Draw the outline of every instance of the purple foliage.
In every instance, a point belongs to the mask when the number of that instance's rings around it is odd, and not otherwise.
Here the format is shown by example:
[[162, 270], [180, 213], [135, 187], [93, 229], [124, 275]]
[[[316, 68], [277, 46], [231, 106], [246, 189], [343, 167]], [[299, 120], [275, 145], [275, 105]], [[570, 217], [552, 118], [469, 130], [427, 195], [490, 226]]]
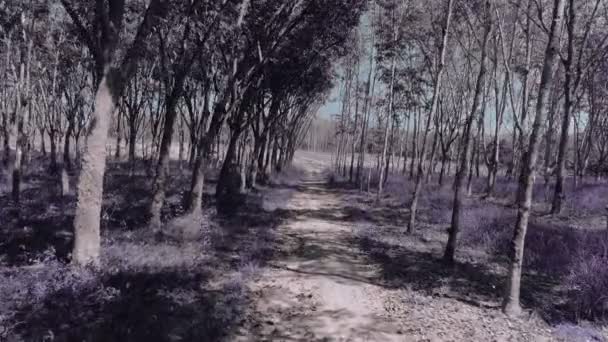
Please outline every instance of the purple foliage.
[[566, 195], [566, 206], [568, 214], [585, 215], [605, 215], [608, 204], [608, 184], [584, 184], [579, 186], [576, 190], [572, 191]]
[[[65, 297], [75, 297], [77, 293], [84, 292], [83, 289], [89, 289], [89, 293], [106, 297], [109, 292], [101, 283], [95, 273], [89, 270], [72, 268], [58, 261], [54, 255], [54, 251], [48, 251], [42, 255], [38, 263], [31, 266], [20, 268], [6, 268], [0, 267], [0, 327], [4, 327], [4, 331], [0, 331], [0, 341], [4, 337], [10, 336], [17, 327], [14, 318], [22, 308], [30, 307], [30, 311], [35, 311], [43, 306], [46, 298], [59, 294]], [[87, 301], [91, 298], [82, 298], [83, 301]]]
[[[581, 317], [596, 319], [608, 319], [608, 258], [608, 233], [603, 231], [582, 230], [570, 227], [561, 227], [533, 222], [529, 224], [524, 255], [524, 267], [544, 274], [561, 277], [561, 284], [567, 293], [567, 302], [572, 312]], [[462, 227], [461, 243], [466, 246], [484, 250], [486, 253], [501, 256], [508, 255], [516, 216], [513, 211], [491, 205], [469, 208], [464, 211], [461, 223]]]
[[600, 319], [604, 319], [608, 318], [608, 255], [587, 255], [577, 257], [576, 261], [570, 266], [570, 272], [563, 282], [568, 292], [569, 299], [568, 303], [572, 310], [579, 316], [587, 318]]
[[573, 342], [602, 342], [606, 341], [602, 334], [592, 327], [586, 327], [578, 325], [568, 324], [561, 324], [556, 326], [554, 330], [554, 335], [564, 341]]
[[511, 238], [511, 234], [515, 220], [515, 211], [494, 205], [486, 205], [484, 206], [474, 207], [465, 209], [461, 218], [461, 222], [462, 233], [460, 239], [463, 245], [471, 247], [478, 247], [490, 254], [503, 254], [505, 246], [507, 246]]

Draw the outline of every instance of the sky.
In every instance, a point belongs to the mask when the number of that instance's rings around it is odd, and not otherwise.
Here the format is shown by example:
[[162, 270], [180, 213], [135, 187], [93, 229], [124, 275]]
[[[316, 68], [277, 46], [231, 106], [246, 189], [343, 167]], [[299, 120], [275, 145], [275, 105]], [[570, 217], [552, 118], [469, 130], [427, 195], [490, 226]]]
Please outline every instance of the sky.
[[341, 107], [339, 95], [339, 84], [337, 81], [335, 86], [332, 90], [331, 94], [326, 103], [319, 109], [318, 113], [318, 117], [329, 118], [340, 113]]

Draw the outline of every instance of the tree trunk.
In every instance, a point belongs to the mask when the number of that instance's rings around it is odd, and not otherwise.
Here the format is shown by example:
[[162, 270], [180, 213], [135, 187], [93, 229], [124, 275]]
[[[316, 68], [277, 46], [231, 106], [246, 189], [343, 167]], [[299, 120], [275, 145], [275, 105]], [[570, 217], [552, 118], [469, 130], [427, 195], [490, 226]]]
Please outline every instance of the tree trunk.
[[180, 120], [179, 138], [178, 153], [178, 159], [180, 171], [182, 168], [182, 164], [184, 152], [185, 148], [184, 149], [185, 143], [185, 136], [184, 131], [183, 124]]
[[45, 158], [47, 154], [46, 145], [46, 141], [44, 133], [46, 131], [42, 130], [41, 131], [41, 147], [43, 156], [45, 156]]
[[412, 143], [412, 157], [410, 161], [410, 167], [409, 178], [411, 181], [414, 177], [415, 163], [418, 157], [418, 139], [420, 115], [420, 109], [418, 108], [414, 113], [413, 125], [414, 127]]
[[[562, 118], [560, 138], [558, 153], [556, 180], [551, 210], [551, 214], [559, 214], [562, 210], [562, 206], [564, 198], [563, 188], [564, 186], [564, 177], [566, 165], [566, 156], [570, 126], [572, 106], [573, 105], [572, 96], [572, 80], [574, 52], [574, 31], [576, 23], [576, 15], [574, 1], [569, 0], [569, 19], [567, 23], [568, 31], [568, 52], [567, 57], [564, 63], [565, 72], [564, 91], [565, 97], [564, 106], [564, 110]], [[573, 176], [576, 178], [576, 174]]]
[[18, 205], [20, 202], [20, 194], [21, 174], [23, 151], [23, 147], [25, 140], [23, 133], [23, 128], [24, 122], [23, 115], [24, 109], [22, 105], [23, 94], [22, 93], [23, 89], [25, 68], [22, 62], [20, 69], [19, 83], [18, 84], [17, 98], [15, 110], [15, 121], [12, 128], [13, 132], [12, 133], [15, 143], [14, 149], [15, 151], [15, 155], [12, 167], [12, 199], [14, 203]]
[[82, 165], [77, 190], [78, 198], [74, 223], [74, 246], [71, 260], [77, 265], [99, 264], [100, 244], [100, 225], [104, 175], [106, 163], [106, 144], [111, 118], [116, 106], [115, 100], [112, 96], [113, 90], [108, 82], [109, 75], [105, 74], [102, 78], [97, 91], [95, 101], [95, 108], [91, 118], [94, 123], [90, 129], [86, 147], [82, 156]]
[[[7, 165], [9, 164], [10, 156], [10, 141], [9, 136], [10, 138], [9, 129], [9, 120], [6, 118], [10, 115], [7, 113], [2, 113], [3, 122], [2, 123], [4, 129], [3, 130], [3, 145], [4, 151], [3, 162], [6, 166]], [[42, 145], [44, 149], [44, 134], [41, 134], [43, 138], [43, 143]]]
[[434, 130], [433, 137], [433, 144], [432, 144], [430, 157], [429, 166], [428, 173], [427, 171], [425, 182], [428, 183], [431, 181], [433, 173], [435, 172], [435, 157], [438, 141], [438, 125], [436, 125]]
[[442, 151], [442, 156], [440, 173], [438, 183], [439, 187], [443, 185], [444, 176], [445, 176], [446, 167], [447, 153], [443, 153]]
[[[72, 170], [72, 165], [70, 155], [70, 139], [74, 129], [72, 121], [70, 119], [70, 123], [68, 124], [68, 128], [65, 135], [64, 140], [63, 162], [64, 168], [68, 170]], [[44, 137], [41, 138], [44, 139]]]
[[[487, 106], [487, 99], [488, 95], [487, 92], [482, 90], [483, 98], [481, 107], [481, 111], [478, 117], [477, 124], [477, 133], [475, 139], [474, 144], [473, 156], [475, 156], [475, 167], [476, 177], [479, 178], [480, 176], [480, 158], [483, 141], [484, 129], [485, 114]], [[472, 194], [473, 163], [470, 159], [470, 170], [468, 175], [467, 188], [467, 196], [471, 196]], [[484, 73], [487, 73], [487, 66], [483, 66], [485, 67]]]
[[119, 109], [119, 114], [117, 115], [117, 119], [116, 140], [116, 147], [115, 154], [114, 156], [115, 160], [119, 160], [121, 155], [122, 131], [121, 133], [121, 112]]
[[407, 168], [408, 148], [408, 139], [410, 128], [410, 118], [411, 114], [407, 115], [406, 122], [404, 126], [405, 131], [403, 145], [403, 158], [402, 171], [402, 175], [405, 176], [407, 172]]
[[219, 138], [223, 121], [225, 117], [226, 109], [226, 104], [223, 99], [218, 105], [212, 117], [208, 131], [201, 136], [197, 149], [198, 153], [193, 170], [190, 188], [186, 202], [186, 206], [188, 213], [197, 216], [201, 215], [204, 184], [204, 178], [209, 157], [211, 151], [212, 151], [215, 140]]
[[464, 181], [467, 174], [471, 162], [471, 133], [482, 97], [484, 93], [485, 77], [487, 70], [486, 62], [487, 58], [487, 45], [492, 27], [491, 2], [486, 0], [485, 7], [485, 23], [484, 32], [481, 49], [480, 70], [477, 78], [473, 102], [470, 113], [465, 125], [462, 138], [462, 151], [461, 155], [460, 166], [457, 172], [454, 184], [454, 193], [451, 223], [448, 240], [443, 258], [444, 262], [452, 265], [454, 262], [457, 240], [460, 227], [462, 200], [465, 195]]
[[229, 188], [231, 181], [229, 178], [231, 176], [230, 171], [236, 155], [237, 145], [238, 140], [240, 136], [240, 131], [235, 130], [232, 135], [230, 139], [222, 167], [220, 170], [220, 172], [216, 189], [216, 197], [220, 198], [220, 197], [224, 196], [229, 193]]
[[351, 146], [351, 156], [349, 172], [349, 183], [353, 184], [354, 176], [354, 168], [356, 149], [356, 143], [358, 140], [359, 128], [358, 130], [359, 118], [359, 73], [360, 71], [359, 60], [357, 60], [357, 64], [355, 78], [356, 78], [355, 87], [355, 113], [354, 128]]
[[57, 170], [57, 140], [55, 132], [52, 129], [49, 133], [50, 143], [50, 171], [54, 174]]
[[149, 209], [149, 213], [151, 218], [150, 224], [151, 229], [156, 233], [161, 233], [161, 211], [165, 198], [165, 185], [167, 178], [167, 174], [169, 170], [170, 154], [170, 149], [172, 142], [176, 116], [176, 107], [179, 96], [178, 92], [175, 87], [173, 93], [167, 97], [165, 106], [166, 106], [165, 124], [163, 129], [163, 133], [159, 153], [159, 157], [155, 172], [155, 176], [153, 184], [153, 189], [152, 202]]
[[545, 105], [548, 96], [549, 86], [551, 85], [556, 58], [559, 50], [559, 33], [561, 29], [561, 23], [564, 12], [565, 0], [554, 0], [553, 19], [551, 24], [541, 77], [535, 117], [529, 140], [528, 151], [523, 155], [519, 182], [517, 203], [518, 211], [510, 253], [511, 260], [509, 266], [509, 272], [503, 306], [503, 310], [507, 315], [514, 316], [521, 314], [520, 297], [520, 291], [524, 245], [531, 207], [536, 164], [538, 156], [542, 125], [544, 121]]
[[410, 217], [408, 223], [407, 232], [412, 234], [415, 226], [418, 200], [422, 185], [423, 169], [423, 163], [425, 158], [426, 140], [432, 118], [437, 109], [439, 94], [444, 67], [446, 54], [446, 49], [448, 42], [448, 35], [452, 16], [453, 4], [454, 0], [448, 0], [447, 9], [440, 47], [440, 55], [438, 68], [436, 78], [434, 84], [431, 105], [424, 130], [422, 147], [419, 159], [415, 185], [410, 206]]
[[[389, 141], [390, 135], [392, 130], [394, 98], [394, 86], [396, 67], [396, 58], [397, 57], [393, 56], [391, 64], [391, 78], [389, 92], [389, 105], [387, 114], [386, 119], [387, 120], [384, 135], [384, 140], [383, 147], [380, 164], [380, 172], [377, 195], [376, 199], [376, 203], [379, 203], [381, 198], [384, 185], [384, 181], [388, 174], [388, 170], [389, 162], [387, 159], [387, 152]], [[384, 167], [384, 163], [386, 163], [386, 167]]]
[[[129, 161], [131, 164], [134, 163], [135, 159], [137, 134], [137, 128], [135, 122], [131, 121], [129, 124], [129, 147], [128, 149]], [[143, 145], [142, 148], [143, 150]]]
[[[362, 191], [364, 183], [362, 179], [363, 175], [363, 170], [365, 166], [365, 159], [367, 151], [366, 143], [367, 141], [367, 134], [370, 114], [372, 105], [373, 105], [373, 100], [375, 89], [376, 78], [374, 74], [373, 58], [374, 54], [373, 48], [370, 53], [370, 70], [368, 76], [367, 90], [365, 103], [364, 108], [364, 116], [362, 125], [363, 125], [361, 134], [360, 145], [360, 157], [357, 170], [357, 182], [360, 182], [360, 191]], [[372, 34], [372, 39], [374, 37]], [[373, 26], [373, 19], [372, 24]]]

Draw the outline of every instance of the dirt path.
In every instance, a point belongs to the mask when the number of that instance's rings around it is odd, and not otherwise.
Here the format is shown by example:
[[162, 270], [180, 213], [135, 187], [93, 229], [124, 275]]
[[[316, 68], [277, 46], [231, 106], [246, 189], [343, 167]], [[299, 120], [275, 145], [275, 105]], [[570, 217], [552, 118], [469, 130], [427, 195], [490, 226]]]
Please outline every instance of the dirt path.
[[351, 239], [358, 224], [344, 220], [346, 213], [342, 210], [346, 200], [341, 193], [332, 191], [325, 186], [321, 163], [305, 159], [307, 174], [298, 184], [286, 189], [277, 190], [269, 200], [265, 200], [265, 209], [288, 214], [288, 219], [279, 229], [282, 255], [272, 262], [269, 267], [263, 270], [258, 282], [252, 285], [256, 298], [256, 323], [242, 334], [241, 340], [362, 341], [402, 341], [406, 338], [401, 335], [398, 326], [384, 315], [382, 295], [383, 289], [379, 282], [379, 273]]

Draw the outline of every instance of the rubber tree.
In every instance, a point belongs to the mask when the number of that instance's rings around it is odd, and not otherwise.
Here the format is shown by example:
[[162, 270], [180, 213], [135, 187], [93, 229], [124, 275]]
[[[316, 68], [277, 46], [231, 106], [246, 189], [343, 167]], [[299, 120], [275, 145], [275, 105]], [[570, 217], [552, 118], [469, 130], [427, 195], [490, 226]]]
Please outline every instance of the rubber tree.
[[[570, 131], [570, 124], [572, 120], [572, 113], [575, 108], [577, 92], [579, 89], [585, 73], [593, 63], [596, 58], [602, 57], [606, 53], [600, 54], [596, 53], [589, 56], [589, 61], [583, 64], [584, 57], [583, 55], [591, 30], [593, 22], [600, 7], [601, 0], [596, 0], [591, 14], [585, 24], [583, 36], [580, 42], [578, 51], [575, 50], [576, 33], [577, 25], [579, 20], [577, 10], [576, 2], [573, 0], [568, 0], [568, 9], [566, 25], [568, 38], [567, 41], [567, 55], [562, 60], [565, 69], [564, 92], [564, 100], [559, 144], [557, 161], [556, 180], [551, 210], [551, 214], [559, 214], [562, 210], [564, 195], [564, 181], [566, 169], [566, 155]], [[595, 49], [602, 51], [603, 43]]]
[[429, 129], [433, 118], [437, 110], [445, 64], [446, 54], [454, 4], [454, 0], [448, 0], [445, 15], [445, 19], [442, 28], [442, 34], [439, 49], [439, 57], [437, 63], [437, 67], [433, 82], [433, 89], [431, 103], [423, 131], [422, 146], [418, 157], [417, 168], [417, 172], [415, 180], [414, 190], [412, 194], [412, 198], [409, 206], [410, 216], [408, 221], [407, 232], [411, 234], [414, 230], [416, 222], [417, 205], [422, 187], [422, 182], [424, 178], [423, 173], [423, 168], [426, 151], [426, 142]]
[[454, 191], [451, 222], [450, 227], [448, 231], [449, 235], [443, 259], [447, 264], [453, 264], [455, 255], [458, 234], [460, 230], [462, 202], [466, 195], [464, 182], [471, 162], [471, 149], [472, 129], [478, 115], [479, 106], [484, 92], [487, 69], [487, 48], [490, 36], [493, 26], [492, 4], [490, 0], [486, 0], [484, 6], [485, 7], [482, 14], [484, 18], [483, 31], [480, 48], [481, 52], [479, 72], [477, 78], [475, 86], [473, 101], [470, 112], [466, 119], [461, 138], [461, 150], [459, 165], [454, 182]]
[[[265, 72], [286, 49], [287, 51], [296, 34], [303, 44], [295, 51], [302, 51], [301, 47], [309, 46], [321, 53], [325, 47], [316, 45], [328, 43], [321, 38], [342, 37], [344, 33], [348, 33], [358, 20], [363, 1], [356, 1], [332, 0], [323, 4], [308, 0], [300, 0], [276, 6], [272, 3], [267, 3], [262, 6], [251, 6], [252, 13], [248, 15], [242, 11], [247, 6], [240, 6], [242, 14], [227, 24], [232, 34], [251, 37], [251, 39], [234, 41], [234, 45], [226, 47], [222, 52], [220, 58], [225, 64], [221, 86], [217, 90], [208, 128], [202, 133], [197, 146], [197, 155], [190, 187], [185, 205], [190, 213], [200, 211], [201, 207], [205, 173], [212, 147], [226, 120], [232, 115], [236, 114], [245, 93], [259, 82], [260, 78], [266, 77]], [[283, 155], [279, 153], [279, 139], [275, 139], [273, 149], [274, 158], [270, 157], [270, 162], [276, 164], [277, 158]], [[331, 30], [331, 34], [323, 35], [319, 32], [327, 32], [328, 25], [345, 25], [348, 31]], [[342, 40], [333, 40], [334, 45], [341, 46]], [[337, 10], [328, 12], [328, 6]]]
[[[385, 178], [388, 177], [388, 165], [387, 152], [389, 147], [390, 135], [392, 130], [393, 118], [395, 114], [395, 82], [397, 63], [397, 45], [399, 38], [399, 29], [402, 19], [402, 17], [406, 10], [397, 4], [395, 6], [390, 8], [389, 13], [391, 21], [389, 45], [390, 64], [388, 94], [388, 106], [386, 114], [386, 119], [383, 144], [380, 162], [380, 174], [376, 198], [376, 203], [379, 203], [382, 195]], [[385, 168], [385, 163], [387, 167]]]
[[517, 195], [517, 216], [510, 251], [509, 274], [506, 282], [503, 306], [503, 311], [510, 316], [516, 316], [521, 313], [520, 298], [520, 291], [525, 240], [532, 203], [533, 187], [535, 179], [536, 167], [539, 151], [542, 129], [546, 113], [546, 104], [553, 77], [559, 49], [560, 49], [559, 34], [561, 30], [566, 0], [553, 0], [552, 19], [548, 36], [548, 40], [545, 52], [533, 124], [529, 139], [527, 151], [522, 155], [521, 166]]
[[[125, 2], [120, 0], [96, 0], [94, 8], [84, 8], [68, 0], [62, 0], [62, 4], [73, 22], [80, 40], [86, 45], [94, 60], [93, 78], [96, 85], [94, 108], [86, 140], [86, 147], [82, 155], [82, 165], [77, 187], [77, 201], [74, 222], [74, 245], [72, 255], [72, 262], [77, 265], [100, 265], [100, 225], [104, 175], [106, 163], [106, 145], [111, 118], [115, 110], [125, 84], [134, 73], [147, 37], [162, 11], [159, 11], [161, 0], [152, 0], [145, 11], [132, 43], [126, 49], [121, 42], [121, 33], [125, 20]], [[88, 17], [85, 13], [92, 12], [93, 23], [85, 23], [82, 19]], [[122, 59], [118, 57], [121, 50], [125, 53]], [[79, 12], [85, 12], [83, 17]]]

